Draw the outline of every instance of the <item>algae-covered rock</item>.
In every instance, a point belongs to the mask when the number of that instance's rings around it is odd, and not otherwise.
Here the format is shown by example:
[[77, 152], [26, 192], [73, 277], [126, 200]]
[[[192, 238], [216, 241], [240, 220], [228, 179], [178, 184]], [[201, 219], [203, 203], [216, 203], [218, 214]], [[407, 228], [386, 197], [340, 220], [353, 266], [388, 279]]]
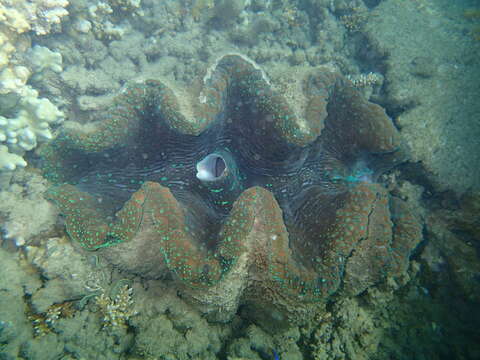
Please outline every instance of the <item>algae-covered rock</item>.
[[430, 174], [431, 181], [442, 189], [451, 188], [460, 193], [471, 187], [478, 189], [480, 176], [480, 153], [478, 149], [478, 140], [480, 136], [478, 85], [480, 81], [480, 68], [477, 54], [480, 50], [480, 43], [465, 35], [459, 28], [468, 26], [458, 3], [452, 2], [407, 2], [400, 0], [387, 0], [381, 2], [373, 11], [366, 26], [365, 32], [379, 54], [386, 54], [386, 89], [388, 105], [393, 111], [398, 113], [396, 121], [404, 137], [411, 148], [414, 161], [420, 162]]

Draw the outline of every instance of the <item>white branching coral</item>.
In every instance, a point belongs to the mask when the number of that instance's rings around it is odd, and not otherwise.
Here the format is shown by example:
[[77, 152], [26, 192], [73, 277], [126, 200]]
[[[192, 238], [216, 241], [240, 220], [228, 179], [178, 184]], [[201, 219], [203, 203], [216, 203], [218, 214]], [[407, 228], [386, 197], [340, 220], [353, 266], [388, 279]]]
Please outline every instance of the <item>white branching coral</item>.
[[5, 67], [0, 73], [0, 95], [14, 92], [15, 93], [21, 93], [24, 88], [26, 87], [26, 83], [29, 78], [31, 74], [30, 70], [26, 66], [16, 65], [15, 66]]
[[355, 75], [347, 75], [347, 78], [351, 81], [354, 86], [359, 88], [376, 85], [381, 85], [383, 82], [383, 77], [381, 74], [377, 73], [370, 72], [370, 73]]
[[134, 310], [133, 290], [129, 285], [125, 285], [120, 287], [117, 294], [113, 299], [109, 296], [103, 293], [96, 298], [96, 304], [98, 305], [103, 316], [103, 321], [104, 327], [119, 328], [126, 327], [129, 319], [138, 313]]
[[61, 23], [61, 18], [68, 15], [66, 8], [70, 3], [66, 0], [38, 0], [34, 1], [16, 0], [0, 0], [0, 22], [10, 30], [17, 33], [22, 33], [30, 30], [34, 31], [37, 35], [44, 35], [50, 32], [52, 25]]
[[10, 153], [8, 147], [4, 145], [0, 145], [0, 169], [5, 170], [13, 170], [18, 167], [25, 167], [27, 164], [25, 160], [24, 160], [22, 156], [16, 154]]
[[[47, 99], [38, 98], [38, 92], [26, 84], [32, 74], [37, 75], [47, 68], [56, 72], [61, 71], [61, 55], [46, 48], [38, 46], [31, 50], [28, 56], [32, 61], [30, 68], [19, 61], [31, 47], [31, 41], [28, 35], [30, 31], [38, 35], [44, 35], [49, 33], [53, 30], [53, 26], [59, 24], [62, 18], [68, 15], [66, 8], [69, 4], [68, 0], [0, 0], [0, 175], [10, 172], [18, 167], [23, 167], [27, 165], [23, 157], [24, 153], [35, 148], [40, 141], [52, 138], [50, 124], [63, 120], [63, 113]], [[4, 183], [2, 176], [0, 187]]]
[[50, 140], [52, 136], [50, 125], [63, 120], [63, 113], [53, 104], [48, 99], [42, 98], [38, 98], [38, 91], [28, 87], [18, 100], [16, 107], [16, 115], [11, 117], [0, 116], [0, 145], [2, 145], [0, 157], [0, 170], [13, 170], [18, 166], [24, 167], [27, 162], [18, 160], [25, 152], [34, 149], [40, 141]]
[[0, 70], [0, 99], [1, 103], [0, 116], [0, 171], [11, 171], [17, 168], [26, 166], [23, 156], [25, 152], [36, 148], [39, 142], [48, 140], [52, 138], [50, 125], [63, 120], [63, 113], [52, 103], [47, 98], [38, 98], [38, 92], [26, 84], [32, 73], [39, 79], [45, 70], [60, 72], [62, 68], [62, 59], [61, 54], [52, 51], [46, 47], [36, 46], [27, 52], [30, 63], [28, 67], [21, 65], [9, 65]]
[[82, 19], [75, 24], [78, 31], [85, 32], [92, 30], [96, 38], [109, 41], [122, 38], [130, 27], [126, 19], [130, 16], [143, 16], [143, 12], [141, 8], [141, 0], [108, 0], [104, 1], [99, 1], [90, 5], [87, 12], [88, 16], [88, 20]]
[[48, 48], [43, 46], [36, 45], [28, 51], [28, 57], [30, 60], [30, 66], [33, 72], [36, 74], [42, 73], [46, 70], [51, 70], [58, 73], [62, 71], [62, 57], [60, 53], [52, 51]]

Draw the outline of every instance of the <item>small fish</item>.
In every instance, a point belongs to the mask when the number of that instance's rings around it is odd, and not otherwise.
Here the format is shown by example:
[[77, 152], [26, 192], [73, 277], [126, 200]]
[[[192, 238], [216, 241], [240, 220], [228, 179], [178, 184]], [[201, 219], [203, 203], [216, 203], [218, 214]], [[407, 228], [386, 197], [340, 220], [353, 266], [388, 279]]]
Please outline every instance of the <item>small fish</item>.
[[275, 350], [272, 350], [274, 358], [274, 360], [280, 360], [279, 356], [278, 355]]

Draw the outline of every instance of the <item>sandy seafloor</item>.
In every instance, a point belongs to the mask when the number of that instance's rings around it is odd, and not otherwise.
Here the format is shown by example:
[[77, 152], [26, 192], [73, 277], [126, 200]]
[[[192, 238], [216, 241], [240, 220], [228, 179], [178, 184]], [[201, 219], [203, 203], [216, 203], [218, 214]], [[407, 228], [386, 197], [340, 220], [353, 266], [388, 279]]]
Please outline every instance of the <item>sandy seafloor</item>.
[[[34, 68], [27, 49], [39, 44], [61, 55], [61, 68], [47, 69], [26, 82], [65, 113], [65, 121], [91, 122], [128, 80], [162, 79], [186, 89], [219, 55], [232, 52], [244, 54], [258, 63], [272, 79], [277, 80], [292, 67], [331, 65], [353, 80], [368, 99], [385, 107], [411, 150], [411, 160], [390, 172], [399, 195], [413, 204], [424, 221], [424, 241], [412, 256], [407, 274], [399, 279], [388, 279], [358, 296], [329, 302], [313, 321], [274, 332], [238, 314], [228, 323], [208, 322], [201, 313], [179, 298], [175, 290], [159, 281], [142, 280], [117, 271], [93, 253], [82, 250], [67, 238], [55, 207], [42, 197], [49, 184], [36, 170], [34, 150], [24, 156], [30, 166], [15, 171], [0, 191], [0, 359], [179, 359], [323, 360], [332, 359], [480, 359], [480, 4], [474, 0], [146, 0], [71, 0], [66, 14], [43, 35], [30, 30], [22, 35], [27, 43], [11, 56], [20, 64]], [[122, 326], [114, 325], [99, 300], [101, 296], [124, 296], [127, 303], [121, 310]], [[15, 1], [0, 0], [0, 4], [12, 5]]]

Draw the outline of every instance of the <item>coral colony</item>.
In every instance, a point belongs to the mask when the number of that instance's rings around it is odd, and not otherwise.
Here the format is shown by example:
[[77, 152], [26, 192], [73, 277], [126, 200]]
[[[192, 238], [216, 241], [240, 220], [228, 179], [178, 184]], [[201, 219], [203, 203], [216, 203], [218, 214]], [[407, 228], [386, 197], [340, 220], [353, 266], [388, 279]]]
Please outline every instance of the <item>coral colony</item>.
[[[66, 8], [70, 3], [65, 0], [56, 0], [28, 2], [20, 0], [13, 0], [0, 3], [0, 93], [2, 103], [0, 113], [0, 177], [5, 179], [14, 169], [24, 167], [28, 164], [23, 157], [25, 153], [37, 147], [38, 143], [52, 139], [50, 125], [63, 121], [63, 113], [48, 99], [39, 97], [39, 92], [26, 82], [34, 75], [38, 79], [43, 78], [45, 69], [59, 73], [62, 69], [62, 57], [60, 53], [54, 52], [45, 47], [36, 45], [31, 49], [28, 38], [24, 36], [28, 31], [32, 31], [38, 36], [50, 33], [52, 27], [59, 24], [62, 18], [68, 15]], [[27, 55], [31, 62], [28, 66], [20, 65], [17, 58], [19, 53], [23, 53], [25, 49], [29, 49]], [[5, 181], [0, 179], [0, 189]]]
[[409, 255], [421, 239], [420, 225], [404, 201], [391, 195], [378, 181], [379, 176], [406, 158], [399, 134], [381, 107], [366, 101], [347, 79], [324, 68], [311, 69], [293, 79], [291, 88], [280, 94], [259, 67], [246, 57], [233, 54], [223, 56], [206, 72], [201, 89], [188, 95], [176, 96], [176, 88], [158, 81], [129, 84], [93, 127], [64, 127], [63, 132], [42, 150], [44, 174], [56, 184], [47, 194], [64, 215], [69, 236], [86, 249], [97, 251], [120, 269], [148, 278], [159, 278], [170, 272], [179, 288], [194, 299], [203, 311], [231, 316], [241, 303], [263, 308], [276, 309], [280, 319], [291, 319], [307, 304], [327, 299], [334, 294], [358, 294], [387, 276], [394, 276], [406, 271]]

